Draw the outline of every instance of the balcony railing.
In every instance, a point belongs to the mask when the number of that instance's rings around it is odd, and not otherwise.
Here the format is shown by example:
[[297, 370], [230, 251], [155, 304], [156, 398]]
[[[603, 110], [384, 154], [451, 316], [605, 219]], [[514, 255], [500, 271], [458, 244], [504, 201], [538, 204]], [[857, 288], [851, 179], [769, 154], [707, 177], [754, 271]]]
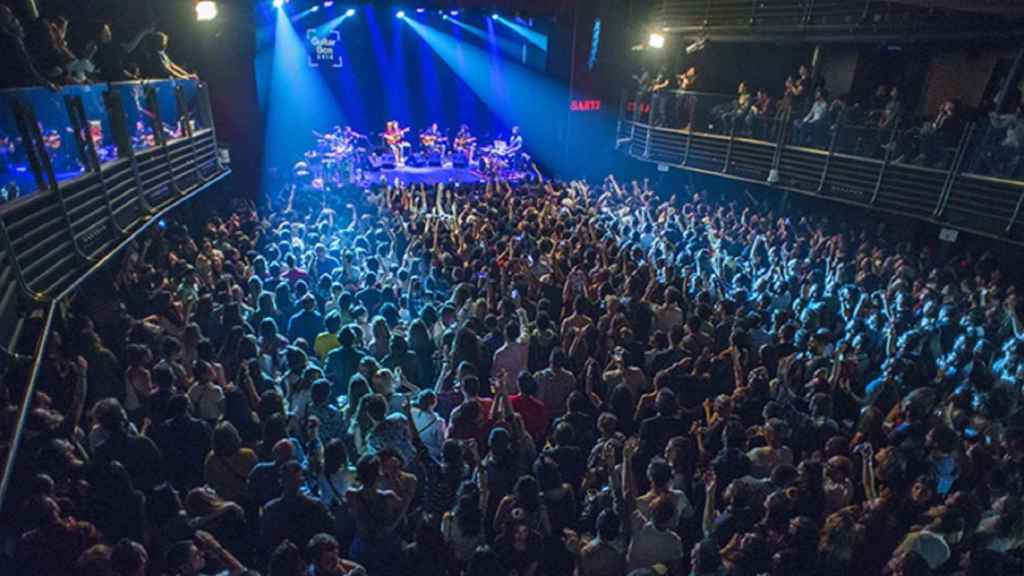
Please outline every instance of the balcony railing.
[[[0, 345], [34, 355], [34, 364], [22, 392], [21, 403], [12, 438], [0, 438], [6, 449], [3, 477], [0, 481], [0, 506], [11, 478], [17, 451], [54, 318], [62, 303], [83, 281], [115, 259], [119, 252], [162, 216], [231, 172], [221, 161], [213, 125], [207, 86], [199, 82], [169, 80], [66, 87], [57, 92], [36, 88], [0, 91], [0, 320]], [[30, 315], [41, 311], [42, 323], [30, 338], [24, 328]]]
[[816, 124], [801, 123], [805, 114], [786, 112], [763, 115], [735, 111], [736, 96], [676, 92], [655, 98], [653, 103], [623, 100], [617, 134], [617, 147], [636, 159], [749, 182], [773, 185], [781, 189], [914, 218], [1024, 245], [1024, 231], [1020, 214], [1024, 196], [1024, 148], [1012, 146], [1014, 124], [998, 117], [953, 124], [936, 131], [924, 124], [912, 126], [896, 122], [879, 129], [878, 114], [834, 107]]

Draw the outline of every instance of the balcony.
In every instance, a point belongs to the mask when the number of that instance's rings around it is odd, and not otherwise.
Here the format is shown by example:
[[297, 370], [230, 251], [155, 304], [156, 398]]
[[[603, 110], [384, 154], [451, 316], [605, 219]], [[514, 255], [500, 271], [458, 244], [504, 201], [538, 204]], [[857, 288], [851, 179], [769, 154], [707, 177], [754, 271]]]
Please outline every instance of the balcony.
[[668, 121], [677, 128], [661, 126], [661, 113], [647, 105], [624, 101], [617, 130], [616, 148], [638, 160], [746, 182], [771, 185], [778, 189], [920, 220], [1020, 245], [1024, 244], [1024, 228], [1020, 220], [1024, 191], [1024, 156], [1002, 145], [1007, 130], [986, 118], [967, 123], [943, 140], [933, 139], [917, 125], [878, 129], [832, 117], [815, 127], [796, 129], [792, 115], [735, 118], [718, 115], [736, 96], [676, 92], [680, 117]]
[[0, 91], [0, 344], [11, 347], [18, 342], [27, 313], [61, 299], [62, 293], [101, 264], [156, 217], [230, 173], [219, 157], [206, 85], [200, 82], [168, 80], [97, 85], [69, 86], [55, 92], [39, 88]]

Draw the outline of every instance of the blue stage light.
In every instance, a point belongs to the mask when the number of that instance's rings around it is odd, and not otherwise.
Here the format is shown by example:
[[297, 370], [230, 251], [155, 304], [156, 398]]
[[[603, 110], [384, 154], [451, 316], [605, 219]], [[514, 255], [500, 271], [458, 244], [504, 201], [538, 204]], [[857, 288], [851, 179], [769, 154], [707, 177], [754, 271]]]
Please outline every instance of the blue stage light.
[[311, 12], [315, 12], [319, 11], [320, 7], [321, 6], [316, 5], [311, 8]]
[[421, 14], [426, 12], [426, 8], [423, 8], [421, 7], [416, 9], [416, 13]]
[[355, 15], [356, 11], [354, 8], [351, 8], [346, 11], [345, 15], [350, 17]]
[[402, 10], [400, 10], [395, 13], [396, 18], [403, 19], [406, 17], [406, 13]]
[[334, 1], [332, 0], [326, 0], [323, 4], [323, 5], [325, 8], [329, 8], [333, 6], [334, 5]]
[[461, 11], [457, 10], [452, 10], [448, 13], [451, 14], [449, 15], [454, 17], [459, 15]]
[[494, 20], [496, 20], [500, 18], [500, 15], [496, 13], [495, 13], [490, 17]]
[[284, 5], [284, 0], [273, 0], [273, 6], [276, 8], [280, 8]]

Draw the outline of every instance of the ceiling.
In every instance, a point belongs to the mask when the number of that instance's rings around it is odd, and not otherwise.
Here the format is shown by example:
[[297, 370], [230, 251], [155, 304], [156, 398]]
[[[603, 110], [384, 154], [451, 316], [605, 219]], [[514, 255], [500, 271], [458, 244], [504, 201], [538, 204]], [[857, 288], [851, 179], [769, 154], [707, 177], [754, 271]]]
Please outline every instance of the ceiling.
[[895, 3], [938, 9], [1008, 16], [1013, 17], [1024, 17], [1024, 1], [1018, 0], [889, 0]]

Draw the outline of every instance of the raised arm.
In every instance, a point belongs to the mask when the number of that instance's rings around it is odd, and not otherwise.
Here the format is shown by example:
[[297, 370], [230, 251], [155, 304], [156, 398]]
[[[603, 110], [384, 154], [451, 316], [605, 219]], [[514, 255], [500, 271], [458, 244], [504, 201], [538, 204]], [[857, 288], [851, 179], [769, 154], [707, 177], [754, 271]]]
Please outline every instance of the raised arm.
[[702, 530], [705, 538], [709, 537], [713, 530], [715, 521], [717, 517], [716, 510], [717, 477], [711, 469], [705, 472], [704, 478], [706, 488], [705, 501], [702, 522]]
[[632, 462], [639, 450], [639, 440], [636, 438], [630, 438], [624, 446], [623, 451], [622, 480], [622, 497], [624, 506], [622, 524], [627, 526], [631, 525], [631, 518], [636, 506], [636, 490], [634, 484]]

